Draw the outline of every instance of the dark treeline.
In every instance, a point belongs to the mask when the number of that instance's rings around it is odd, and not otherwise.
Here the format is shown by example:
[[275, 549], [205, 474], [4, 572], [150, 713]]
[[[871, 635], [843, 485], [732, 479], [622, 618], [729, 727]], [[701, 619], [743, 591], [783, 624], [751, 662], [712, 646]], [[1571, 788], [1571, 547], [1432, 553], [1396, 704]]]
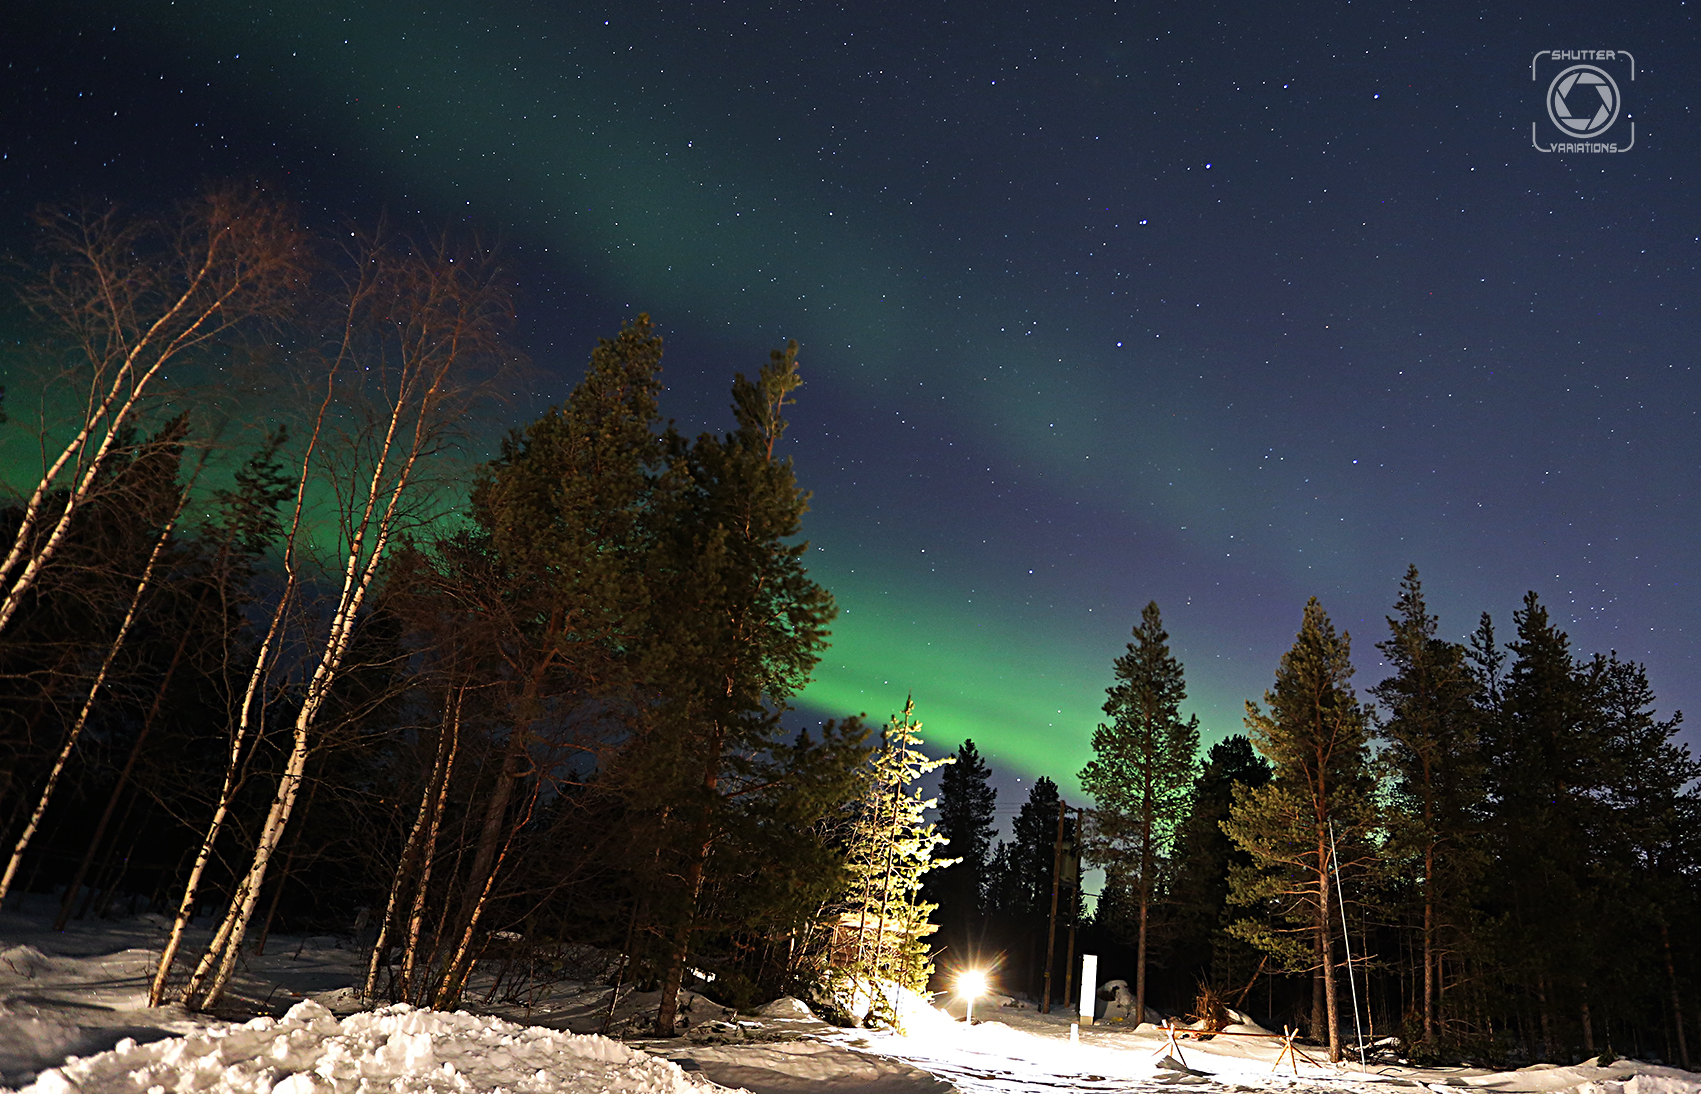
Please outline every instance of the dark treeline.
[[[163, 220], [76, 209], [42, 212], [42, 257], [26, 289], [44, 387], [77, 417], [39, 425], [43, 467], [0, 512], [0, 816], [8, 862], [0, 893], [56, 894], [60, 920], [150, 909], [172, 922], [152, 1000], [219, 1006], [241, 957], [279, 930], [344, 932], [370, 950], [366, 997], [454, 1007], [479, 968], [485, 995], [525, 1000], [559, 977], [601, 977], [615, 990], [659, 991], [654, 1027], [673, 1030], [680, 989], [706, 972], [723, 1002], [746, 1005], [822, 979], [825, 969], [925, 981], [928, 905], [918, 891], [935, 846], [914, 781], [929, 768], [908, 710], [876, 738], [856, 717], [793, 733], [780, 720], [825, 647], [834, 601], [805, 571], [799, 529], [808, 502], [784, 453], [785, 414], [800, 383], [795, 344], [731, 385], [730, 429], [686, 438], [659, 418], [661, 343], [644, 316], [599, 345], [568, 399], [507, 436], [494, 460], [457, 463], [458, 429], [486, 406], [513, 361], [504, 274], [478, 241], [350, 230], [320, 239], [263, 190], [215, 190]], [[224, 438], [212, 427], [237, 389], [239, 410], [266, 407], [264, 434]]]
[[[1148, 1012], [1222, 1021], [1224, 1006], [1249, 1012], [1269, 1027], [1293, 1026], [1340, 1057], [1362, 1031], [1367, 1042], [1390, 1037], [1418, 1059], [1573, 1060], [1615, 1052], [1689, 1066], [1700, 1028], [1701, 949], [1692, 928], [1701, 915], [1701, 767], [1675, 738], [1679, 717], [1659, 718], [1644, 667], [1611, 654], [1577, 655], [1534, 593], [1527, 594], [1504, 645], [1487, 614], [1464, 644], [1441, 639], [1414, 567], [1405, 577], [1379, 649], [1392, 674], [1358, 696], [1347, 641], [1314, 600], [1262, 703], [1248, 703], [1245, 736], [1230, 736], [1200, 755], [1196, 720], [1182, 715], [1186, 689], [1155, 605], [1148, 606], [1116, 671], [1081, 782], [1092, 798], [1083, 837], [1086, 864], [1103, 868], [1103, 889], [1073, 951], [1100, 953], [1100, 979], [1123, 978]], [[941, 787], [941, 828], [964, 861], [936, 875], [946, 968], [998, 964], [1005, 990], [1040, 998], [1054, 863], [1061, 861], [1060, 932], [1072, 916], [1073, 862], [1057, 855], [1058, 787], [1037, 779], [1009, 841], [991, 845], [993, 795], [971, 741]], [[1068, 955], [1061, 932], [1054, 953], [1052, 999], [1062, 1002]]]

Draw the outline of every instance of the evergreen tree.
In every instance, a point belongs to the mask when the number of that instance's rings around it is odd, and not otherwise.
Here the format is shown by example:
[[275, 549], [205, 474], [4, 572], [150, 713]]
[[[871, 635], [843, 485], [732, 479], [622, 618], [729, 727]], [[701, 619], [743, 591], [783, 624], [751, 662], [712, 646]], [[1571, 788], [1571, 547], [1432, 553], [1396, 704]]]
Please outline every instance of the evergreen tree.
[[988, 902], [995, 916], [1006, 956], [1007, 982], [1013, 986], [1031, 984], [1037, 999], [1043, 978], [1043, 950], [1049, 912], [1059, 813], [1062, 801], [1056, 784], [1046, 776], [1037, 778], [1012, 824], [1012, 840], [998, 842], [989, 871]]
[[[1514, 615], [1516, 637], [1509, 647], [1514, 659], [1501, 684], [1499, 702], [1482, 726], [1487, 764], [1488, 828], [1496, 859], [1495, 884], [1487, 908], [1501, 923], [1500, 943], [1502, 971], [1535, 1009], [1539, 1033], [1535, 1053], [1545, 1059], [1561, 1051], [1564, 1039], [1554, 1007], [1562, 992], [1586, 1005], [1591, 947], [1586, 943], [1591, 904], [1591, 829], [1603, 772], [1601, 731], [1590, 716], [1589, 695], [1565, 633], [1554, 625], [1533, 591]], [[1581, 1022], [1584, 1043], [1593, 1040], [1587, 1022]]]
[[990, 772], [972, 740], [965, 740], [941, 775], [938, 811], [938, 831], [946, 842], [935, 853], [950, 860], [926, 877], [927, 898], [937, 903], [946, 948], [973, 964], [976, 928], [980, 924], [994, 825], [996, 790], [990, 784]]
[[1179, 709], [1186, 695], [1182, 665], [1170, 651], [1157, 604], [1146, 605], [1126, 652], [1113, 663], [1117, 683], [1108, 689], [1103, 709], [1110, 721], [1099, 724], [1092, 737], [1094, 757], [1080, 773], [1081, 785], [1096, 802], [1087, 849], [1089, 859], [1131, 881], [1136, 905], [1136, 1015], [1145, 1015], [1149, 918], [1164, 859], [1184, 812], [1195, 772], [1199, 737], [1197, 716], [1184, 720]]
[[[714, 988], [722, 1002], [742, 1007], [800, 989], [796, 982], [823, 971], [814, 954], [793, 944], [818, 924], [823, 909], [843, 900], [857, 879], [847, 867], [846, 846], [859, 797], [867, 794], [871, 771], [893, 770], [892, 755], [874, 755], [867, 742], [868, 731], [859, 718], [826, 722], [817, 733], [802, 731], [788, 744], [773, 749], [756, 767], [759, 781], [730, 803], [725, 832], [713, 854], [698, 915], [693, 962], [716, 970]], [[891, 935], [896, 926], [908, 928], [910, 941], [923, 935], [928, 905], [914, 901], [913, 871], [922, 833], [911, 828], [896, 852], [883, 945], [869, 947], [869, 954], [901, 969], [926, 960], [926, 946], [906, 945], [906, 938]]]
[[1421, 905], [1421, 1007], [1423, 1041], [1432, 1043], [1436, 1040], [1444, 955], [1462, 948], [1473, 890], [1483, 870], [1480, 833], [1483, 766], [1478, 742], [1479, 686], [1469, 669], [1465, 647], [1436, 638], [1437, 620], [1426, 609], [1417, 568], [1412, 566], [1403, 580], [1395, 616], [1388, 619], [1392, 637], [1377, 645], [1395, 673], [1370, 690], [1388, 713], [1379, 725], [1397, 781], [1394, 791], [1404, 808], [1393, 811], [1395, 840], [1415, 858]]
[[826, 642], [828, 625], [836, 612], [830, 593], [809, 578], [803, 560], [808, 544], [797, 539], [809, 495], [798, 487], [790, 458], [777, 451], [787, 425], [783, 415], [800, 383], [795, 342], [783, 351], [776, 350], [755, 381], [737, 374], [732, 390], [736, 429], [722, 437], [703, 433], [692, 445], [672, 442], [672, 464], [685, 481], [658, 503], [649, 583], [654, 593], [646, 677], [657, 691], [647, 767], [665, 775], [657, 784], [679, 821], [668, 837], [668, 858], [658, 878], [666, 888], [667, 945], [657, 1029], [671, 1035], [711, 853], [725, 830], [733, 803], [761, 781], [755, 758], [771, 755], [789, 699], [804, 686]]
[[[1255, 919], [1239, 920], [1230, 930], [1284, 962], [1290, 971], [1314, 970], [1312, 1034], [1325, 1033], [1332, 1060], [1341, 1056], [1334, 941], [1339, 911], [1336, 904], [1334, 848], [1338, 839], [1350, 855], [1373, 818], [1367, 762], [1368, 716], [1352, 689], [1349, 637], [1337, 631], [1315, 598], [1309, 600], [1295, 645], [1283, 657], [1272, 689], [1264, 694], [1265, 709], [1248, 701], [1246, 720], [1254, 744], [1274, 767], [1273, 781], [1263, 787], [1238, 789], [1225, 830], [1253, 860], [1253, 867], [1231, 871], [1231, 902], [1244, 906], [1265, 904], [1292, 927], [1280, 932]], [[1338, 864], [1342, 870], [1363, 865], [1348, 858]]]
[[1597, 815], [1590, 834], [1596, 894], [1594, 925], [1584, 936], [1593, 951], [1588, 966], [1621, 981], [1631, 959], [1636, 961], [1639, 983], [1618, 986], [1623, 996], [1608, 1008], [1608, 1015], [1629, 1011], [1640, 999], [1663, 1001], [1648, 1008], [1649, 1012], [1668, 1011], [1677, 1061], [1687, 1068], [1691, 1063], [1680, 984], [1672, 957], [1671, 925], [1684, 922], [1684, 873], [1694, 870], [1696, 851], [1701, 845], [1701, 766], [1676, 737], [1682, 715], [1660, 720], [1654, 713], [1655, 698], [1643, 665], [1611, 655], [1597, 655], [1581, 670], [1590, 707], [1600, 733], [1602, 774]]
[[924, 875], [947, 861], [934, 854], [946, 840], [924, 816], [937, 802], [925, 798], [917, 783], [926, 774], [953, 761], [949, 758], [932, 760], [923, 753], [912, 699], [889, 721], [875, 754], [846, 855], [849, 880], [840, 922], [854, 931], [853, 974], [870, 979], [891, 979], [917, 991], [924, 989], [932, 967], [925, 938], [934, 929], [929, 921], [938, 906], [922, 897]]
[[1228, 987], [1248, 975], [1243, 958], [1250, 950], [1245, 943], [1225, 933], [1232, 913], [1228, 900], [1230, 869], [1251, 867], [1253, 861], [1228, 838], [1221, 826], [1229, 817], [1236, 787], [1258, 788], [1270, 782], [1271, 768], [1254, 750], [1248, 737], [1236, 733], [1213, 745], [1190, 792], [1186, 815], [1177, 830], [1167, 899], [1174, 909], [1175, 963], [1182, 968], [1209, 969], [1209, 981]]

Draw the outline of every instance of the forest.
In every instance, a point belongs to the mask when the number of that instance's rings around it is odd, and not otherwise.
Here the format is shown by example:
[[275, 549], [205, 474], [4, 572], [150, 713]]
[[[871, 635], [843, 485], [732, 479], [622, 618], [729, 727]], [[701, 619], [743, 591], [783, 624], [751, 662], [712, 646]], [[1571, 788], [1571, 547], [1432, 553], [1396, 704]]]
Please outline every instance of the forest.
[[[1349, 639], [1313, 599], [1261, 702], [1247, 703], [1244, 733], [1201, 748], [1197, 718], [1184, 716], [1185, 680], [1155, 603], [1147, 607], [1114, 671], [1090, 761], [1078, 774], [1091, 806], [1067, 808], [1053, 779], [1037, 779], [1006, 840], [992, 841], [995, 792], [972, 741], [964, 741], [940, 788], [939, 828], [961, 861], [928, 878], [946, 949], [1001, 966], [1005, 989], [1043, 998], [1049, 951], [1053, 1001], [1064, 1001], [1072, 954], [1097, 952], [1101, 979], [1127, 979], [1141, 1014], [1223, 1021], [1223, 1007], [1248, 1011], [1269, 1027], [1293, 1026], [1340, 1059], [1347, 1041], [1389, 1039], [1428, 1062], [1571, 1061], [1617, 1054], [1690, 1066], [1701, 956], [1693, 925], [1701, 921], [1701, 768], [1676, 735], [1681, 716], [1659, 719], [1645, 668], [1611, 653], [1579, 656], [1535, 593], [1527, 593], [1504, 645], [1486, 612], [1464, 644], [1441, 638], [1415, 566], [1404, 577], [1378, 649], [1392, 674], [1357, 695]], [[1102, 869], [1102, 889], [1085, 915], [1081, 863]]]
[[[480, 999], [518, 999], [586, 974], [661, 992], [650, 1031], [672, 1033], [683, 987], [738, 1007], [799, 993], [844, 1022], [879, 1020], [869, 978], [945, 987], [954, 971], [989, 965], [1005, 993], [1064, 999], [1082, 951], [1131, 982], [1140, 1005], [1174, 1016], [1244, 1009], [1341, 1051], [1357, 1027], [1431, 1059], [1555, 1060], [1614, 1051], [1687, 1063], [1696, 1014], [1700, 768], [1659, 717], [1644, 669], [1613, 654], [1579, 656], [1531, 593], [1503, 646], [1486, 614], [1467, 643], [1445, 641], [1410, 570], [1378, 647], [1393, 675], [1357, 695], [1348, 641], [1314, 600], [1246, 729], [1205, 750], [1155, 603], [1136, 625], [1081, 772], [1091, 808], [1067, 808], [1052, 777], [1038, 779], [1007, 840], [995, 840], [990, 773], [970, 740], [946, 758], [924, 743], [914, 701], [876, 726], [857, 714], [798, 730], [783, 718], [828, 644], [835, 604], [804, 566], [804, 491], [782, 443], [802, 377], [795, 343], [732, 378], [726, 431], [685, 437], [660, 415], [662, 341], [643, 315], [598, 344], [572, 393], [532, 421], [508, 428], [490, 459], [471, 454], [526, 364], [515, 346], [511, 277], [478, 237], [370, 228], [311, 229], [274, 193], [226, 185], [156, 218], [78, 206], [39, 212], [39, 252], [20, 275], [12, 376], [29, 373], [39, 406], [5, 408], [40, 465], [9, 468], [0, 525], [0, 898], [50, 893], [59, 920], [153, 912], [170, 925], [150, 1001], [237, 1012], [232, 973], [275, 932], [345, 931], [367, 954], [365, 998], [450, 1008]], [[1081, 869], [1105, 878], [1088, 916]]]

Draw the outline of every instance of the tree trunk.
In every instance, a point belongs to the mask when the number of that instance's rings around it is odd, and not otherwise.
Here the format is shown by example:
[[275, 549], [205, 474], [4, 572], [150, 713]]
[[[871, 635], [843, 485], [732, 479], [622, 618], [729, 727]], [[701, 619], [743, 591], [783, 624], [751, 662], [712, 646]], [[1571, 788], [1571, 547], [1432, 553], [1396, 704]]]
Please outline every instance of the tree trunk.
[[1552, 1055], [1553, 1044], [1547, 994], [1545, 973], [1539, 973], [1537, 979], [1537, 999], [1539, 1006], [1539, 1016], [1541, 1043], [1541, 1059], [1546, 1060]]
[[717, 724], [712, 728], [703, 779], [705, 798], [688, 850], [690, 855], [683, 880], [683, 888], [688, 897], [686, 906], [682, 910], [665, 972], [657, 1020], [657, 1034], [664, 1037], [673, 1036], [677, 1012], [678, 998], [695, 923], [696, 904], [703, 884], [706, 862], [712, 843], [712, 814], [718, 789], [724, 730]]
[[1668, 978], [1673, 1025], [1676, 1031], [1679, 1060], [1682, 1067], [1688, 1070], [1691, 1065], [1684, 1024], [1684, 1019], [1667, 923], [1662, 917], [1660, 924], [1660, 930], [1663, 955]]
[[230, 809], [239, 780], [244, 752], [255, 723], [263, 723], [263, 702], [259, 718], [255, 717], [255, 700], [268, 675], [274, 648], [282, 644], [285, 622], [299, 583], [297, 548], [302, 528], [305, 501], [312, 479], [313, 461], [336, 394], [337, 362], [327, 370], [325, 391], [303, 450], [288, 531], [285, 537], [282, 562], [286, 577], [249, 673], [235, 721], [224, 781], [212, 817], [197, 854], [150, 989], [149, 1007], [159, 1006], [163, 1001], [167, 982], [185, 930], [192, 917], [199, 886]]
[[1327, 1044], [1327, 1010], [1323, 980], [1325, 972], [1325, 961], [1322, 950], [1320, 934], [1314, 930], [1313, 934], [1314, 966], [1312, 982], [1312, 994], [1309, 1033], [1313, 1041], [1322, 1044]]
[[437, 1009], [448, 1009], [457, 1005], [476, 956], [472, 946], [478, 926], [495, 886], [496, 880], [514, 837], [530, 820], [543, 784], [541, 778], [535, 780], [525, 813], [512, 824], [487, 874], [485, 881], [470, 910], [457, 948], [446, 965], [444, 974], [439, 984], [436, 1003]]
[[469, 922], [488, 891], [499, 849], [503, 844], [513, 792], [523, 776], [522, 763], [526, 753], [527, 725], [516, 725], [511, 732], [501, 757], [495, 783], [487, 807], [462, 899], [462, 922]]
[[1149, 908], [1151, 904], [1153, 859], [1151, 841], [1154, 806], [1152, 798], [1149, 772], [1152, 765], [1148, 762], [1145, 766], [1148, 776], [1142, 803], [1140, 846], [1141, 853], [1135, 1002], [1135, 1025], [1145, 1021], [1147, 972]]
[[[399, 859], [370, 959], [361, 997], [369, 1001], [375, 993], [378, 972], [396, 922], [401, 896], [409, 870], [419, 859], [427, 831], [435, 833], [442, 794], [452, 762], [454, 733], [452, 727], [458, 720], [458, 712], [464, 689], [457, 689], [452, 700], [446, 697], [445, 714], [432, 773], [424, 790], [416, 817]], [[429, 863], [419, 868], [420, 880], [415, 883], [422, 889], [429, 875]]]
[[0, 878], [0, 901], [4, 900], [15, 878], [25, 852], [39, 827], [59, 780], [111, 669], [123, 647], [140, 605], [151, 583], [156, 564], [189, 497], [189, 489], [186, 485], [180, 492], [176, 508], [161, 528], [117, 633], [107, 650], [86, 697], [67, 735], [35, 808], [17, 841], [4, 873]]
[[299, 790], [309, 750], [307, 729], [298, 720], [292, 750], [261, 833], [252, 864], [242, 882], [217, 935], [184, 990], [183, 1002], [193, 1010], [208, 1010], [217, 1004], [232, 974], [271, 859], [279, 844]]
[[87, 845], [83, 856], [62, 900], [60, 909], [53, 926], [54, 932], [63, 931], [69, 919], [85, 879], [104, 837], [118, 802], [122, 796], [147, 737], [178, 662], [183, 648], [181, 643], [175, 652], [152, 704], [139, 731], [113, 789]]
[[448, 798], [454, 764], [458, 754], [459, 720], [463, 691], [457, 697], [453, 720], [449, 729], [452, 739], [437, 798], [421, 852], [419, 876], [409, 917], [401, 970], [401, 999], [412, 998], [415, 970], [438, 834]]
[[243, 898], [234, 904], [221, 932], [225, 937], [223, 957], [215, 977], [202, 989], [203, 970], [198, 968], [185, 993], [185, 1002], [197, 1009], [209, 1008], [217, 1003], [232, 972], [270, 861], [290, 819], [306, 763], [316, 720], [341, 667], [361, 609], [386, 552], [400, 504], [425, 445], [426, 421], [440, 373], [418, 408], [410, 447], [401, 452], [394, 479], [385, 487], [384, 477], [398, 446], [397, 436], [413, 397], [408, 389], [422, 380], [417, 376], [400, 384], [377, 449], [358, 515], [349, 514], [347, 553], [342, 584], [326, 640], [296, 716], [292, 750], [242, 889]]
[[1431, 838], [1425, 847], [1425, 872], [1424, 899], [1422, 1005], [1424, 1040], [1428, 1045], [1435, 1042], [1435, 995], [1434, 966], [1436, 959], [1434, 948], [1434, 858], [1435, 842]]
[[1337, 990], [1332, 958], [1332, 934], [1330, 918], [1330, 874], [1325, 865], [1329, 862], [1327, 831], [1320, 828], [1317, 852], [1321, 868], [1318, 873], [1319, 881], [1319, 914], [1318, 925], [1319, 947], [1321, 952], [1324, 990], [1327, 1015], [1327, 1031], [1330, 1060], [1337, 1062], [1342, 1058], [1340, 1039]]
[[[197, 852], [170, 932], [150, 988], [149, 1007], [162, 1005], [171, 970], [182, 943], [184, 933], [193, 916], [201, 882], [227, 818], [239, 784], [247, 742], [256, 722], [263, 722], [263, 711], [259, 718], [253, 717], [255, 696], [265, 678], [274, 643], [278, 641], [295, 584], [293, 571], [274, 609], [267, 631], [251, 668], [229, 747], [226, 771], [210, 822]], [[299, 527], [299, 500], [296, 518]], [[286, 567], [290, 553], [286, 547]]]
[[[263, 955], [266, 942], [279, 904], [303, 836], [303, 828], [298, 824], [291, 838], [291, 847], [274, 886], [272, 897], [254, 948], [256, 956]], [[303, 808], [303, 814], [310, 812], [312, 801], [317, 788], [316, 783], [309, 791], [308, 798]]]

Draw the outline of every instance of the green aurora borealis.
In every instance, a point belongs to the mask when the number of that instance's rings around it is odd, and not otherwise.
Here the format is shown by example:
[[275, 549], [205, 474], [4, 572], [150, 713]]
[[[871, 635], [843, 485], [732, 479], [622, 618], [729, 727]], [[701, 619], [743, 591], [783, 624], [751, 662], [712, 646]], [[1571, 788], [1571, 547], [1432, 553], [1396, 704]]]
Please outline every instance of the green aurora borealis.
[[[739, 15], [722, 8], [543, 10], [515, 2], [456, 12], [379, 4], [335, 14], [307, 6], [182, 3], [31, 11], [42, 39], [86, 42], [90, 61], [129, 75], [139, 101], [104, 84], [65, 130], [81, 142], [64, 167], [111, 196], [153, 200], [232, 169], [281, 180], [313, 218], [390, 215], [495, 227], [516, 255], [524, 337], [540, 375], [515, 420], [564, 395], [593, 339], [642, 309], [669, 338], [667, 409], [687, 431], [725, 426], [725, 384], [788, 337], [802, 342], [805, 381], [789, 435], [803, 485], [815, 491], [811, 564], [842, 606], [832, 645], [803, 701], [813, 714], [887, 716], [913, 691], [928, 740], [948, 748], [969, 735], [1004, 768], [1074, 786], [1115, 656], [1148, 598], [1161, 604], [1208, 739], [1238, 730], [1314, 593], [1355, 638], [1361, 690], [1379, 677], [1373, 645], [1406, 563], [1422, 567], [1446, 633], [1461, 635], [1486, 608], [1502, 623], [1527, 587], [1560, 606], [1582, 652], [1611, 647], [1650, 663], [1662, 701], [1692, 687], [1694, 593], [1678, 546], [1696, 501], [1649, 469], [1696, 464], [1687, 400], [1693, 320], [1659, 309], [1694, 287], [1693, 258], [1673, 251], [1686, 228], [1597, 233], [1590, 208], [1549, 200], [1547, 180], [1487, 123], [1425, 159], [1405, 147], [1415, 116], [1376, 89], [1406, 81], [1387, 45], [1402, 31], [1345, 18], [1332, 32], [1379, 63], [1294, 75], [1273, 42], [1292, 32], [1265, 14], [1232, 31], [1105, 3], [1039, 17], [992, 9], [958, 22], [949, 6]], [[1620, 310], [1582, 333], [1559, 322], [1583, 289], [1540, 262], [1566, 234], [1589, 239], [1593, 262], [1627, 272], [1634, 251], [1655, 247], [1664, 272], [1621, 273], [1606, 305]], [[1264, 123], [1264, 99], [1291, 76], [1344, 158]], [[1625, 176], [1615, 194], [1691, 222], [1672, 186]], [[14, 202], [52, 196], [64, 177], [45, 167], [7, 190]], [[10, 146], [13, 164], [44, 162], [54, 146], [41, 135]], [[63, 73], [41, 94], [69, 96], [76, 76]]]

